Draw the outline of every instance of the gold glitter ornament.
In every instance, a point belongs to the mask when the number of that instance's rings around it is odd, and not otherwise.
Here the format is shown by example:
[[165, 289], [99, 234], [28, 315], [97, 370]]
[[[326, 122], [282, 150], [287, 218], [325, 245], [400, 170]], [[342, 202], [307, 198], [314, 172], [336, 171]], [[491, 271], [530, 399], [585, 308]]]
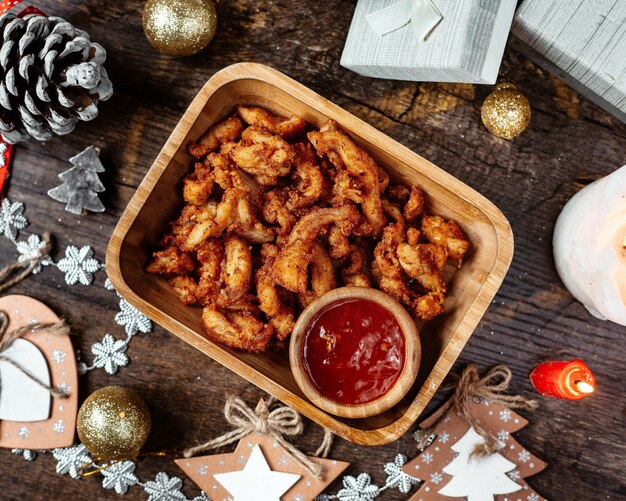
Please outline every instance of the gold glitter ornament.
[[531, 116], [531, 110], [529, 102], [525, 96], [511, 83], [499, 83], [494, 90], [485, 100], [481, 108], [481, 118], [486, 128], [495, 136], [510, 140], [522, 133], [529, 124]]
[[174, 56], [189, 56], [195, 54], [207, 46], [215, 34], [217, 23], [217, 17], [215, 7], [211, 0], [148, 0], [143, 10], [143, 28], [148, 41], [161, 53]]
[[148, 437], [151, 426], [151, 419], [147, 406], [138, 394], [132, 390], [117, 386], [109, 386], [97, 390], [88, 397], [82, 405], [77, 415], [77, 430], [80, 440], [94, 457], [103, 460], [120, 460], [135, 459]]

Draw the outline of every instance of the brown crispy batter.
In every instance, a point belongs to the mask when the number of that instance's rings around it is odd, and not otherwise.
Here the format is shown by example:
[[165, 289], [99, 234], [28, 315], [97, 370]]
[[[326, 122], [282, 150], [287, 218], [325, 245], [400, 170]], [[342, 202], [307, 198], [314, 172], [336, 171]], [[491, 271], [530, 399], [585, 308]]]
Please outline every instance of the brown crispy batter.
[[255, 106], [245, 106], [241, 105], [236, 107], [239, 116], [249, 125], [265, 129], [273, 134], [278, 135], [284, 138], [293, 138], [301, 134], [304, 130], [306, 126], [306, 122], [299, 116], [293, 115], [289, 118], [279, 117], [262, 108]]
[[224, 252], [225, 256], [223, 270], [224, 287], [220, 292], [217, 302], [218, 307], [226, 307], [230, 305], [238, 303], [246, 294], [250, 287], [252, 275], [252, 258], [249, 245], [244, 239], [236, 235], [230, 234], [225, 238], [224, 247]]
[[274, 270], [276, 283], [293, 292], [301, 293], [307, 291], [307, 269], [312, 257], [312, 253], [315, 241], [318, 235], [330, 225], [335, 224], [344, 235], [349, 235], [359, 219], [358, 211], [352, 206], [346, 205], [341, 207], [313, 209], [295, 225], [285, 245], [281, 250], [276, 260]]
[[283, 177], [290, 173], [295, 155], [294, 148], [279, 136], [273, 135], [264, 130], [250, 126], [243, 132], [241, 142], [229, 151], [230, 155], [237, 166], [254, 177], [258, 184], [265, 186], [272, 186], [276, 184], [279, 177]]
[[199, 139], [197, 143], [191, 143], [188, 148], [192, 156], [199, 159], [213, 151], [219, 148], [221, 143], [234, 141], [238, 140], [242, 133], [243, 129], [243, 124], [239, 118], [235, 116], [231, 116], [222, 121], [217, 123], [208, 129], [206, 133]]
[[181, 252], [179, 248], [172, 245], [160, 251], [154, 252], [151, 260], [145, 269], [150, 273], [178, 275], [182, 275], [193, 271], [195, 266], [192, 258], [186, 252]]
[[332, 131], [322, 132], [314, 131], [307, 134], [309, 139], [319, 154], [328, 157], [329, 161], [334, 164], [337, 169], [346, 169], [349, 174], [360, 182], [365, 197], [361, 205], [365, 217], [371, 226], [374, 234], [378, 237], [386, 223], [381, 204], [381, 187], [379, 175], [379, 167], [374, 161], [363, 149], [359, 148], [342, 131]]
[[184, 179], [183, 192], [183, 197], [186, 202], [195, 205], [200, 206], [204, 204], [208, 201], [212, 191], [214, 183], [210, 168], [201, 162], [197, 162], [193, 173], [189, 175]]
[[312, 258], [309, 267], [310, 273], [311, 289], [299, 295], [300, 302], [303, 307], [307, 306], [314, 300], [336, 287], [336, 282], [335, 273], [332, 261], [329, 254], [322, 242], [316, 241], [313, 247], [312, 254]]
[[418, 217], [422, 215], [423, 210], [424, 206], [424, 198], [423, 191], [418, 187], [414, 186], [411, 188], [411, 192], [409, 198], [404, 207], [404, 216], [407, 222], [411, 222], [415, 221]]
[[417, 279], [424, 288], [429, 291], [437, 291], [446, 292], [446, 285], [441, 271], [447, 259], [448, 255], [447, 249], [442, 246], [434, 244], [422, 244], [412, 245], [405, 243], [401, 243], [397, 249], [397, 254], [400, 263], [405, 272], [411, 277]]
[[204, 331], [210, 339], [231, 348], [252, 352], [261, 352], [266, 350], [272, 335], [273, 329], [271, 325], [262, 323], [251, 311], [235, 311], [229, 310], [221, 311], [214, 307], [204, 307], [202, 317], [202, 323]]
[[445, 220], [438, 216], [423, 215], [421, 229], [426, 238], [432, 243], [446, 247], [449, 253], [450, 258], [456, 260], [460, 263], [469, 248], [469, 243], [462, 231], [456, 222], [452, 220]]
[[371, 281], [367, 271], [367, 261], [364, 250], [360, 247], [356, 245], [350, 245], [350, 252], [346, 258], [344, 267], [341, 270], [341, 275], [345, 286], [371, 287]]
[[185, 304], [195, 304], [199, 302], [198, 289], [198, 283], [191, 277], [182, 275], [171, 278], [168, 282], [173, 289], [178, 293], [180, 301]]

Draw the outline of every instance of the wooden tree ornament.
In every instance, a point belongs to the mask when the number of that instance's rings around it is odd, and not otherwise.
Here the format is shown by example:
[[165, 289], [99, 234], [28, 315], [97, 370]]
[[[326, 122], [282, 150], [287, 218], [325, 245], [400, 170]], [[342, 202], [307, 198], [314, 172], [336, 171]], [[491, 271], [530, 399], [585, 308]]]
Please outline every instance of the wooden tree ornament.
[[[478, 378], [475, 366], [469, 366], [461, 377], [455, 395], [432, 416], [421, 424], [417, 439], [429, 439], [422, 453], [402, 468], [406, 473], [423, 481], [419, 490], [408, 501], [449, 501], [453, 500], [482, 501], [539, 501], [544, 499], [526, 483], [525, 478], [542, 471], [547, 465], [517, 442], [511, 434], [527, 425], [528, 421], [510, 409], [511, 406], [533, 408], [535, 404], [522, 398], [497, 394], [507, 387], [511, 374], [507, 367], [501, 366], [494, 368], [482, 379]], [[504, 379], [498, 384], [489, 383], [499, 377]], [[491, 393], [492, 399], [484, 398], [485, 393]], [[471, 384], [466, 385], [468, 378]]]

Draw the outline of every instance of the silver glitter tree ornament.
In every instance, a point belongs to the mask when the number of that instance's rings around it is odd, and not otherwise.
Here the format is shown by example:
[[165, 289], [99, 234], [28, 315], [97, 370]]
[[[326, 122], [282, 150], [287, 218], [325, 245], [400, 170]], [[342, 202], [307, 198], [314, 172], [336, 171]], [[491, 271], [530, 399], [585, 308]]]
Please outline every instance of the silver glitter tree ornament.
[[75, 167], [59, 174], [59, 178], [65, 183], [48, 191], [48, 195], [55, 200], [66, 204], [65, 210], [74, 214], [82, 214], [87, 210], [95, 212], [103, 212], [105, 208], [96, 193], [105, 191], [105, 187], [100, 180], [98, 174], [105, 171], [98, 155], [99, 151], [96, 147], [90, 146], [82, 152], [71, 158], [70, 161]]
[[103, 65], [107, 53], [99, 44], [91, 42], [89, 34], [59, 17], [48, 17], [36, 14], [19, 17], [10, 12], [0, 16], [0, 133], [5, 142], [14, 144], [31, 137], [43, 141], [51, 139], [54, 134], [63, 135], [70, 133], [78, 121], [90, 121], [98, 115], [98, 102], [108, 100], [114, 91]]

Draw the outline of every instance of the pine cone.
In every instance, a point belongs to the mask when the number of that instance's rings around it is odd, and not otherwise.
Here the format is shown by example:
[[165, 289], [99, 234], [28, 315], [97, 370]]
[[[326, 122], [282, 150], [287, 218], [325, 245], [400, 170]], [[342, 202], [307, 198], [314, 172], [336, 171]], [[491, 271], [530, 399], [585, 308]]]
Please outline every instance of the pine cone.
[[14, 144], [31, 137], [41, 141], [50, 140], [54, 134], [62, 135], [70, 133], [78, 120], [88, 121], [94, 119], [98, 113], [97, 102], [109, 99], [114, 91], [103, 65], [107, 52], [98, 44], [90, 42], [89, 34], [76, 28], [62, 18], [32, 14], [21, 18], [9, 12], [0, 18], [0, 32], [2, 36], [0, 48], [0, 134], [7, 143]]

